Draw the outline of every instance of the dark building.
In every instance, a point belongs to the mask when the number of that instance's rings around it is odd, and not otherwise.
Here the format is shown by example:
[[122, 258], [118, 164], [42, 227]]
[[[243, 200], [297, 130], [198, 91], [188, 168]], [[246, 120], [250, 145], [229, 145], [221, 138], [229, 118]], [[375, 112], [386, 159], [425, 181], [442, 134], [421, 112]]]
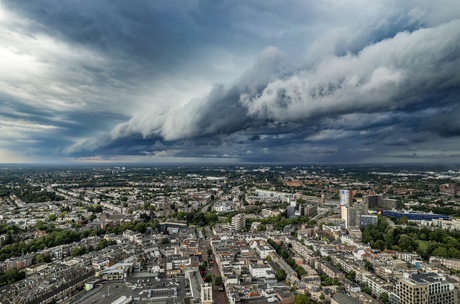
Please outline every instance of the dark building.
[[382, 196], [378, 195], [369, 195], [365, 197], [369, 208], [378, 208], [395, 209], [399, 209], [399, 201], [395, 199], [383, 198]]

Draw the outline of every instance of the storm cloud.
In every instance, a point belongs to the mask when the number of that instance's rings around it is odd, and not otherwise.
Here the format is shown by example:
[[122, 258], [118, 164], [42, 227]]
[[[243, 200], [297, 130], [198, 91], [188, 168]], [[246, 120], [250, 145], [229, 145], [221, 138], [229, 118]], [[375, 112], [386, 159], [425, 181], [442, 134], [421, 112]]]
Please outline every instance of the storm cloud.
[[423, 155], [451, 155], [450, 160], [460, 153], [456, 142], [460, 134], [459, 117], [460, 53], [460, 9], [453, 0], [430, 3], [388, 1], [369, 4], [360, 1], [330, 2], [266, 1], [232, 2], [213, 4], [205, 1], [174, 3], [164, 1], [135, 3], [70, 1], [65, 4], [52, 1], [30, 4], [5, 1], [1, 12], [0, 49], [0, 69], [10, 72], [0, 74], [0, 103], [5, 110], [0, 115], [0, 144], [11, 151], [23, 151], [24, 156], [70, 160], [95, 157], [111, 160], [211, 159], [238, 161], [394, 161], [423, 159]]

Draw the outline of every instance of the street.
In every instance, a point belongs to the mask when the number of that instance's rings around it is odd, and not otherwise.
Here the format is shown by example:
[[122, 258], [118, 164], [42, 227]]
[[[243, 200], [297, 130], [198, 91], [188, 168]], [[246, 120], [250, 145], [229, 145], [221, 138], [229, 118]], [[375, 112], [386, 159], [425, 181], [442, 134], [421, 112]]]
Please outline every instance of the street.
[[[207, 249], [211, 247], [209, 242], [211, 235], [210, 230], [206, 229], [207, 240], [200, 240], [199, 243], [199, 247], [202, 254], [203, 260], [204, 261], [208, 261]], [[219, 304], [227, 304], [228, 300], [227, 296], [225, 292], [219, 292], [217, 291], [217, 287], [213, 287], [213, 299], [214, 303]], [[213, 252], [213, 254], [209, 257], [212, 258], [214, 262], [214, 266], [212, 270], [210, 268], [210, 263], [208, 263], [207, 273], [212, 275], [213, 277], [213, 282], [215, 281], [215, 277], [219, 275], [220, 275], [219, 269], [216, 264], [215, 266], [216, 260]]]

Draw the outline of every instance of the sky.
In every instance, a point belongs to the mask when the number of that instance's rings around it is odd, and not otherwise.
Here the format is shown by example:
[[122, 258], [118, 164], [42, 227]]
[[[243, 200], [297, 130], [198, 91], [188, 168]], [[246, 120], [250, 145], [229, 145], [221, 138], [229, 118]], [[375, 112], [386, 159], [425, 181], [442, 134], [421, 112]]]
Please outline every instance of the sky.
[[132, 163], [200, 162], [207, 163], [264, 162], [352, 162], [361, 163], [460, 162], [460, 7], [457, 0], [426, 1], [422, 0], [392, 1], [337, 0], [183, 1], [52, 0], [30, 1], [2, 0], [0, 10], [0, 163], [74, 163], [109, 162]]

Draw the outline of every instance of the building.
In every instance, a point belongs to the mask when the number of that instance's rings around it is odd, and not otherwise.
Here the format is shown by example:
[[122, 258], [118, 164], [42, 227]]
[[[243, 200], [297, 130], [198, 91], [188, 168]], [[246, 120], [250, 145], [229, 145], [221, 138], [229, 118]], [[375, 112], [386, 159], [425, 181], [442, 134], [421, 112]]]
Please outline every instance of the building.
[[425, 220], [430, 221], [434, 219], [440, 219], [449, 220], [449, 216], [447, 215], [433, 214], [408, 211], [408, 212], [403, 211], [401, 212], [385, 210], [381, 210], [383, 211], [381, 212], [383, 216], [393, 216], [397, 218], [401, 218], [403, 216], [407, 217], [409, 221]]
[[346, 189], [342, 189], [340, 192], [340, 205], [346, 206], [350, 206], [350, 208], [353, 204], [353, 190]]
[[286, 210], [288, 219], [289, 218], [300, 217], [302, 217], [304, 216], [304, 208], [294, 200], [290, 202], [290, 206], [288, 206]]
[[362, 302], [350, 296], [343, 294], [337, 294], [331, 298], [331, 304], [362, 304]]
[[361, 217], [364, 215], [362, 214], [367, 215], [366, 209], [367, 211], [366, 205], [362, 204], [356, 204], [350, 207], [344, 205], [340, 205], [341, 211], [341, 218], [345, 223], [345, 228], [354, 227], [360, 227], [361, 225]]
[[212, 284], [207, 283], [203, 283], [205, 284], [201, 285], [201, 303], [204, 304], [211, 304], [213, 303], [212, 298]]
[[303, 206], [302, 206], [295, 201], [291, 201], [290, 206], [288, 206], [286, 210], [288, 219], [289, 218], [300, 217], [306, 216], [311, 217], [317, 214], [317, 205], [315, 204], [311, 204]]
[[259, 278], [275, 278], [275, 275], [272, 270], [270, 266], [266, 265], [261, 265], [254, 263], [250, 263], [249, 266], [249, 270], [252, 277]]
[[398, 291], [400, 304], [411, 304], [415, 303], [422, 304], [451, 304], [458, 303], [458, 298], [457, 291], [452, 283], [448, 282], [445, 277], [434, 273], [425, 273], [421, 274], [406, 275], [399, 280], [399, 286]]
[[245, 214], [238, 214], [232, 217], [232, 227], [236, 230], [244, 230], [245, 228]]
[[448, 184], [443, 184], [439, 186], [439, 191], [441, 194], [454, 195], [457, 193], [457, 184], [455, 183], [446, 183]]
[[395, 199], [383, 198], [382, 196], [378, 195], [369, 195], [365, 197], [365, 200], [368, 204], [369, 208], [377, 208], [398, 209], [399, 207], [399, 201]]
[[307, 205], [305, 206], [304, 207], [304, 215], [310, 217], [311, 217], [317, 214], [317, 205]]
[[361, 215], [361, 221], [360, 226], [365, 227], [366, 227], [369, 225], [377, 225], [378, 223], [378, 217], [375, 215]]
[[256, 251], [259, 255], [261, 259], [264, 259], [269, 255], [276, 252], [276, 251], [272, 246], [268, 245], [261, 245], [256, 247]]

